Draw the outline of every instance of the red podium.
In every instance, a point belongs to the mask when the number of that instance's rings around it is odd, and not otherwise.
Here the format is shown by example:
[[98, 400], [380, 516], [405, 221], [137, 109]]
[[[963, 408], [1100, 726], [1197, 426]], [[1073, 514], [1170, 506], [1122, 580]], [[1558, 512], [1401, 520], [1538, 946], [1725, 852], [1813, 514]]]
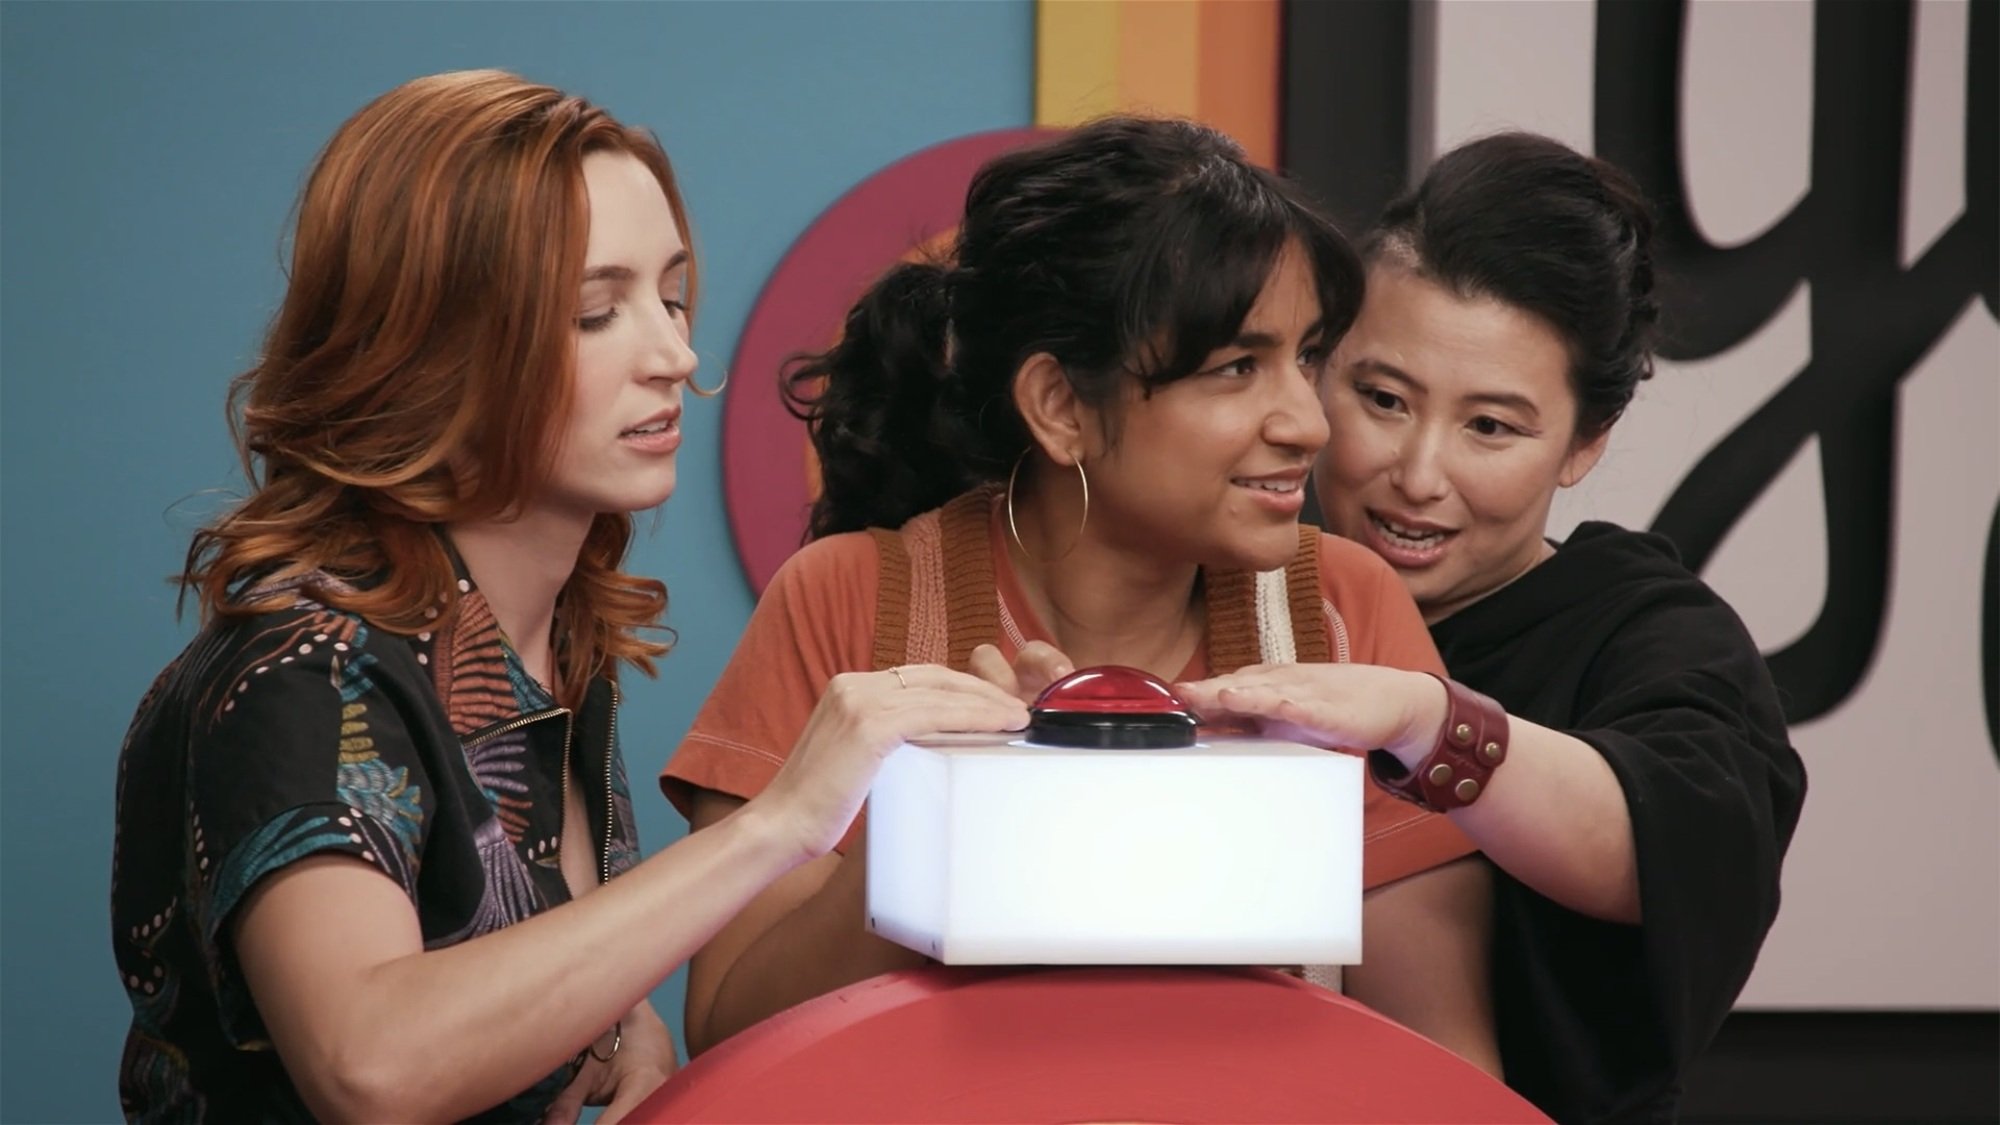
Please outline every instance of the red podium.
[[938, 966], [874, 978], [799, 1005], [732, 1038], [694, 1061], [630, 1115], [633, 1122], [1220, 1122], [1523, 1123], [1549, 1120], [1508, 1088], [1439, 1046], [1343, 997], [1271, 970], [1240, 968], [957, 968]]

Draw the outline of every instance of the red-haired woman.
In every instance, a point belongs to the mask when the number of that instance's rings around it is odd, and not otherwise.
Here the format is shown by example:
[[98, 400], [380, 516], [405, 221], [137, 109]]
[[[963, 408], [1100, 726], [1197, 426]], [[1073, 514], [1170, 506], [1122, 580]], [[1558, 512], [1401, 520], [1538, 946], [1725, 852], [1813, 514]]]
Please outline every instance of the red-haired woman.
[[661, 504], [674, 489], [684, 391], [695, 390], [687, 319], [695, 281], [686, 216], [668, 160], [656, 141], [582, 100], [496, 71], [419, 78], [380, 97], [343, 125], [320, 158], [300, 201], [290, 285], [257, 365], [233, 385], [233, 421], [251, 487], [247, 500], [194, 537], [182, 581], [199, 599], [204, 628], [141, 702], [120, 761], [113, 900], [115, 954], [135, 1010], [120, 1080], [126, 1114], [139, 1119], [300, 1120], [573, 1119], [585, 1100], [621, 1115], [672, 1072], [675, 1051], [646, 994], [773, 879], [830, 849], [854, 814], [881, 757], [907, 734], [933, 729], [1000, 729], [1026, 722], [1019, 702], [974, 677], [927, 667], [844, 677], [814, 713], [778, 779], [729, 821], [640, 863], [615, 728], [619, 664], [652, 672], [665, 587], [621, 571], [635, 512]]

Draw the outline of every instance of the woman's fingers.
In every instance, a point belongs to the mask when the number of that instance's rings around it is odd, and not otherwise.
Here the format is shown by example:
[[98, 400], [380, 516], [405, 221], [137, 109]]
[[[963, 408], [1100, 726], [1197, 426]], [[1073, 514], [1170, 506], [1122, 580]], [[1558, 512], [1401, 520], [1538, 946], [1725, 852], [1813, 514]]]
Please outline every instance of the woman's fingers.
[[881, 690], [878, 699], [884, 704], [891, 704], [911, 691], [934, 691], [985, 699], [998, 704], [1013, 706], [1024, 703], [1018, 693], [985, 676], [958, 672], [940, 665], [918, 664], [900, 666], [886, 672], [869, 674], [873, 685]]
[[1224, 686], [1216, 696], [1223, 712], [1233, 716], [1266, 719], [1281, 719], [1294, 722], [1311, 722], [1306, 716], [1314, 714], [1318, 709], [1287, 694], [1262, 685]]
[[1175, 684], [1174, 689], [1178, 695], [1198, 712], [1208, 718], [1219, 718], [1238, 714], [1233, 708], [1247, 698], [1255, 698], [1242, 694], [1255, 688], [1254, 683], [1231, 676], [1226, 676], [1207, 680]]
[[1046, 642], [1032, 641], [1022, 648], [1010, 666], [997, 647], [988, 643], [977, 646], [969, 657], [969, 669], [971, 674], [1023, 700], [1032, 701], [1050, 684], [1074, 671], [1074, 665], [1062, 652]]
[[934, 665], [909, 665], [874, 673], [843, 674], [832, 679], [815, 715], [821, 721], [810, 721], [801, 743], [816, 741], [815, 735], [832, 735], [836, 743], [857, 734], [864, 745], [879, 756], [908, 738], [930, 733], [1014, 730], [1027, 725], [1026, 703], [999, 686], [981, 678]]
[[911, 665], [878, 672], [846, 673], [832, 677], [787, 760], [766, 790], [770, 808], [784, 810], [811, 855], [823, 854], [840, 837], [863, 799], [884, 758], [909, 739], [940, 732], [997, 732], [1025, 727], [1028, 717], [1025, 703], [999, 687], [978, 677], [932, 665]]
[[1218, 710], [1217, 701], [1218, 690], [1213, 680], [1181, 682], [1171, 685], [1175, 693], [1196, 712], [1205, 715]]
[[1024, 697], [1018, 677], [994, 644], [980, 644], [970, 654], [968, 665], [971, 674], [991, 684], [1016, 697]]
[[587, 1096], [595, 1087], [603, 1066], [587, 1059], [585, 1065], [572, 1080], [547, 1107], [541, 1120], [543, 1125], [572, 1125], [579, 1120]]
[[1333, 698], [1354, 686], [1353, 673], [1361, 666], [1328, 664], [1294, 664], [1290, 665], [1255, 665], [1209, 679], [1175, 684], [1175, 690], [1197, 708], [1218, 706], [1223, 691], [1259, 689], [1294, 698]]
[[1208, 680], [1175, 685], [1176, 691], [1207, 719], [1247, 719], [1255, 721], [1264, 735], [1321, 747], [1352, 750], [1372, 748], [1395, 727], [1397, 713], [1388, 700], [1371, 698], [1364, 680], [1348, 673], [1360, 671], [1352, 666], [1290, 666], [1257, 666]]
[[998, 732], [1018, 730], [1027, 725], [1028, 715], [1025, 703], [1011, 697], [997, 700], [970, 693], [933, 689], [914, 689], [906, 696], [885, 701], [883, 711], [875, 721], [886, 725], [885, 734], [896, 741], [937, 733], [968, 732]]
[[1014, 669], [1020, 691], [1024, 698], [1032, 699], [1053, 683], [1074, 671], [1074, 665], [1063, 653], [1052, 645], [1041, 641], [1031, 641], [1015, 656]]
[[645, 1072], [633, 1074], [620, 1083], [612, 1099], [597, 1119], [600, 1125], [614, 1125], [622, 1120], [671, 1077], [658, 1069], [648, 1068]]
[[1028, 717], [1026, 701], [989, 680], [934, 665], [903, 667], [901, 684], [865, 702], [870, 709], [855, 716], [862, 721], [887, 724], [898, 740], [930, 733], [1015, 730], [1027, 725]]

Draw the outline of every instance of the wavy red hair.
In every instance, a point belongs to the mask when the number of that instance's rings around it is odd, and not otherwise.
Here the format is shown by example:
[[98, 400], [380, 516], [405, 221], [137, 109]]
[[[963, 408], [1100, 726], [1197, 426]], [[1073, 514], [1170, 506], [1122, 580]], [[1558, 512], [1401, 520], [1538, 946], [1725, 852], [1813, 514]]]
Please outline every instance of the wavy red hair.
[[[343, 124], [319, 157], [298, 204], [289, 286], [256, 365], [233, 380], [228, 399], [231, 430], [251, 489], [246, 501], [194, 535], [179, 582], [197, 594], [204, 621], [271, 608], [284, 595], [263, 590], [276, 580], [304, 579], [312, 596], [393, 633], [426, 629], [426, 609], [450, 604], [458, 593], [439, 525], [514, 513], [546, 483], [570, 404], [577, 291], [589, 232], [582, 159], [600, 150], [630, 154], [654, 172], [670, 202], [683, 244], [691, 246], [683, 202], [667, 156], [651, 133], [625, 126], [582, 98], [496, 70], [425, 76], [384, 94]], [[628, 513], [597, 515], [556, 609], [557, 695], [578, 703], [590, 679], [626, 660], [650, 675], [668, 643], [641, 635], [658, 624], [668, 601], [664, 584], [621, 571], [634, 526]]]

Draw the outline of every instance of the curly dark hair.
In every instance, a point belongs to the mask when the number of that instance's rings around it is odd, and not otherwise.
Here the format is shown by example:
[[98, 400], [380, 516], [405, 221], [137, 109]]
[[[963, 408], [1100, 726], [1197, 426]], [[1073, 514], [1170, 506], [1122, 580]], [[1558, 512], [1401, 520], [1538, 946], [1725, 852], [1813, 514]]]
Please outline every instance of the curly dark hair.
[[1119, 116], [1090, 122], [1051, 142], [997, 157], [976, 173], [954, 247], [945, 259], [901, 264], [882, 277], [848, 314], [841, 343], [825, 353], [795, 359], [782, 377], [792, 412], [808, 422], [824, 487], [810, 514], [809, 539], [870, 527], [894, 527], [972, 487], [1002, 479], [1031, 440], [1010, 393], [1012, 381], [1027, 359], [1044, 352], [1056, 358], [1081, 400], [1102, 408], [1114, 400], [1124, 380], [1136, 379], [1147, 391], [1193, 374], [1206, 355], [1235, 337], [1286, 245], [1300, 245], [1314, 272], [1329, 341], [1350, 327], [1363, 293], [1359, 258], [1338, 230], [1285, 179], [1251, 164], [1234, 140], [1193, 121]]

